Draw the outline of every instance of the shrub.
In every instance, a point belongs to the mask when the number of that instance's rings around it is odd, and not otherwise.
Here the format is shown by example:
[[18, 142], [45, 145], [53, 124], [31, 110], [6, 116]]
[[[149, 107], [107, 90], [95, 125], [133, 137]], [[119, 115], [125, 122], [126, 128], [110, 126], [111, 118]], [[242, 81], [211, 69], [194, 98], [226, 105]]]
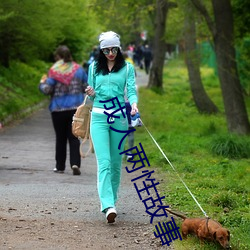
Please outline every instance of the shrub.
[[229, 135], [223, 136], [223, 135], [213, 139], [211, 145], [211, 150], [213, 154], [221, 156], [235, 159], [244, 158], [249, 158], [250, 156], [250, 150], [249, 141], [247, 142], [248, 138], [242, 138], [238, 136], [234, 135]]
[[220, 192], [222, 193], [215, 194], [212, 198], [210, 202], [212, 203], [210, 204], [217, 206], [217, 207], [226, 208], [232, 209], [236, 207], [237, 205], [234, 198], [232, 193], [224, 192]]

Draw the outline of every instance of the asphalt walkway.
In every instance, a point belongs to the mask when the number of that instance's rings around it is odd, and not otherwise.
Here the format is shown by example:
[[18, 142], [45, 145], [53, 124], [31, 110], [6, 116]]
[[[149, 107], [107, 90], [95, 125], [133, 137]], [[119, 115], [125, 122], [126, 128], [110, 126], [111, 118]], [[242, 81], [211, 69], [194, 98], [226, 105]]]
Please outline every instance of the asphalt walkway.
[[[113, 229], [117, 234], [112, 241], [106, 239], [105, 231], [110, 232], [103, 214], [100, 213], [100, 208], [96, 185], [96, 162], [94, 153], [82, 160], [81, 176], [73, 176], [68, 162], [65, 174], [57, 174], [52, 171], [55, 165], [54, 154], [55, 138], [49, 111], [45, 106], [30, 116], [12, 126], [0, 129], [0, 231], [5, 232], [0, 234], [0, 249], [29, 249], [32, 244], [32, 249], [101, 249], [99, 244], [103, 244], [102, 249], [146, 249], [154, 249], [163, 248], [153, 234], [153, 227], [150, 223], [150, 218], [145, 212], [145, 208], [131, 182], [132, 176], [123, 169], [123, 175], [119, 201], [117, 205], [118, 215], [116, 225]], [[29, 221], [30, 225], [35, 221], [41, 223], [48, 220], [54, 223], [75, 222], [84, 223], [84, 229], [81, 233], [81, 239], [68, 239], [68, 244], [57, 242], [56, 248], [52, 234], [50, 240], [41, 242], [41, 237], [36, 238], [25, 235], [28, 227], [22, 228], [11, 224], [14, 218], [22, 218], [18, 221]], [[141, 71], [137, 71], [137, 83], [139, 87], [147, 85], [148, 77]], [[96, 240], [91, 230], [96, 231], [100, 230], [104, 233]], [[47, 234], [51, 234], [51, 229], [48, 225]], [[71, 245], [77, 241], [80, 247]], [[44, 228], [39, 227], [38, 231], [43, 232]]]

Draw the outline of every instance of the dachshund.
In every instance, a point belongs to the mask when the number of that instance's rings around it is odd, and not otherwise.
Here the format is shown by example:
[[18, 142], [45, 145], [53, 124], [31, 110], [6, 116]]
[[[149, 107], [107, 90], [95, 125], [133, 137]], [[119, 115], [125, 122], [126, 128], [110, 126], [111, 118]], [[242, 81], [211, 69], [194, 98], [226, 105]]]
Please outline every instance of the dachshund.
[[229, 242], [230, 238], [230, 233], [228, 229], [222, 227], [222, 225], [218, 222], [209, 218], [189, 218], [184, 215], [178, 213], [171, 210], [167, 208], [165, 208], [166, 211], [174, 215], [183, 219], [183, 222], [181, 227], [182, 233], [183, 238], [186, 239], [188, 234], [192, 234], [197, 236], [200, 240], [201, 242], [205, 240], [218, 242], [223, 248], [224, 249], [231, 249]]

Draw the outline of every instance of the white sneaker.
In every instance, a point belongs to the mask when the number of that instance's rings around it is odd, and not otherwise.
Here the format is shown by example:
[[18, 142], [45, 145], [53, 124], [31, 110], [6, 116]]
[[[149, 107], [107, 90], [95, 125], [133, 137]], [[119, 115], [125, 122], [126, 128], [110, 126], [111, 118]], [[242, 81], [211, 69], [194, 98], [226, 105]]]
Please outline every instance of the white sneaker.
[[57, 170], [57, 168], [55, 168], [52, 170], [56, 173], [63, 173], [65, 172], [61, 170]]
[[112, 208], [108, 208], [106, 212], [106, 216], [108, 223], [114, 223], [115, 221], [116, 215], [117, 217], [117, 213], [116, 209], [111, 207]]

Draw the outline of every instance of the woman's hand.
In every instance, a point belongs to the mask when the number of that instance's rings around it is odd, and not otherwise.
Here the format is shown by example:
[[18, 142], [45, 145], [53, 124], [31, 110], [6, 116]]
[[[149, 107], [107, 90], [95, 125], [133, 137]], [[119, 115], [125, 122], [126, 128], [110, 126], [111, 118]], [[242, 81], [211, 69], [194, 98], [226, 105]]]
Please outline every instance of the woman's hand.
[[95, 96], [95, 92], [93, 88], [91, 86], [87, 86], [87, 89], [86, 87], [85, 91], [88, 96], [90, 96], [94, 97]]
[[133, 103], [131, 106], [131, 115], [133, 116], [134, 115], [138, 112], [137, 103]]

